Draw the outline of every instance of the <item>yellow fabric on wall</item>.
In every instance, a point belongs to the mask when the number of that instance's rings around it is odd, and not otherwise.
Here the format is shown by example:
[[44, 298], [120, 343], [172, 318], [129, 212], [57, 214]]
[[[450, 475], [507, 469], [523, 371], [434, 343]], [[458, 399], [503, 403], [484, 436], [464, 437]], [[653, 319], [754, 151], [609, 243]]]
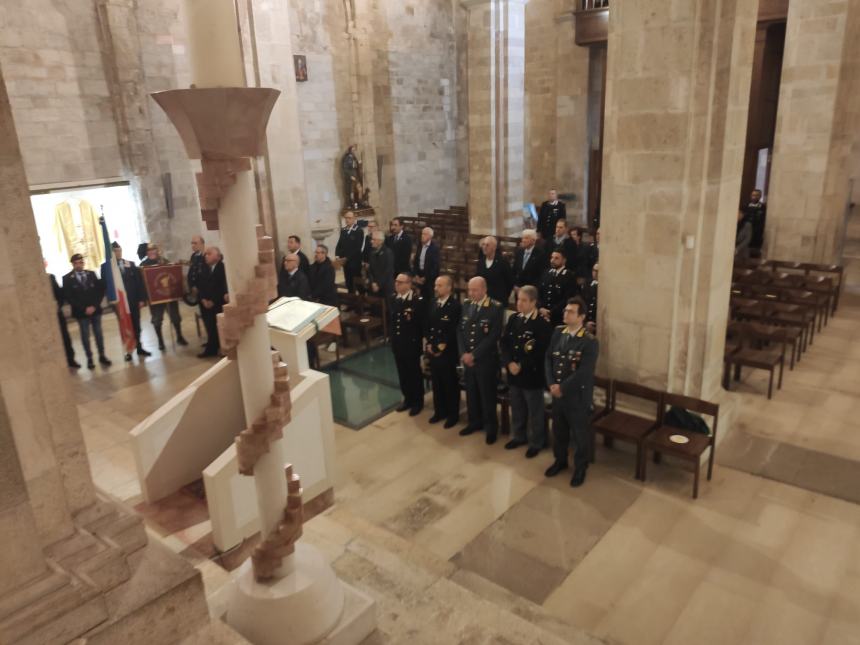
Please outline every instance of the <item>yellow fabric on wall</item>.
[[98, 271], [105, 259], [104, 242], [99, 219], [92, 205], [82, 199], [79, 204], [81, 223], [81, 231], [77, 230], [72, 209], [72, 204], [68, 201], [62, 202], [55, 207], [55, 217], [53, 230], [60, 253], [65, 252], [67, 258], [76, 253], [81, 253], [85, 259], [85, 268], [89, 270]]

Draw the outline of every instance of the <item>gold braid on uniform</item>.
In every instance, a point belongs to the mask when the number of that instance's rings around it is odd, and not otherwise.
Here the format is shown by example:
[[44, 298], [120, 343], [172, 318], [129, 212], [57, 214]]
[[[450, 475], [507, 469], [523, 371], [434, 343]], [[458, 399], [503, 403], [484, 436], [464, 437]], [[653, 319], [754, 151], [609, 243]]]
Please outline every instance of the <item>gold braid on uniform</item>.
[[251, 556], [254, 573], [257, 581], [264, 581], [274, 577], [284, 558], [294, 552], [296, 542], [302, 534], [303, 517], [302, 490], [299, 476], [293, 473], [292, 465], [286, 465], [285, 470], [288, 491], [287, 502], [282, 518], [273, 532], [269, 534], [265, 540], [254, 548]]
[[275, 260], [274, 243], [271, 237], [264, 235], [262, 226], [257, 224], [258, 264], [254, 267], [255, 275], [249, 282], [244, 290], [237, 293], [231, 293], [230, 302], [223, 305], [223, 312], [217, 315], [217, 319], [221, 350], [232, 360], [235, 360], [237, 347], [244, 331], [253, 326], [255, 317], [267, 312], [269, 302], [277, 296], [277, 277], [275, 269]]
[[226, 159], [210, 159], [204, 156], [201, 161], [202, 172], [197, 173], [196, 177], [202, 217], [207, 226], [207, 230], [219, 230], [218, 214], [222, 199], [235, 183], [237, 173], [251, 169], [250, 159], [246, 157]]

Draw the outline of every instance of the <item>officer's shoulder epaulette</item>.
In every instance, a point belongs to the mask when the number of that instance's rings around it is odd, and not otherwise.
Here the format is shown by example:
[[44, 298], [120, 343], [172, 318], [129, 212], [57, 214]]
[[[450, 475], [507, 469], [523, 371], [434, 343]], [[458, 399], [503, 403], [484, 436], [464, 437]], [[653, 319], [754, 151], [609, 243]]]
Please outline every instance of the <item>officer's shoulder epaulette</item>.
[[490, 299], [489, 303], [488, 303], [484, 306], [491, 306], [489, 305], [500, 307], [502, 306], [500, 302], [494, 299]]
[[560, 325], [558, 325], [554, 328], [557, 330], [562, 330], [566, 328], [566, 325], [562, 324]]
[[472, 304], [472, 302], [470, 299], [466, 298], [467, 299], [464, 299], [462, 303], [463, 305]]

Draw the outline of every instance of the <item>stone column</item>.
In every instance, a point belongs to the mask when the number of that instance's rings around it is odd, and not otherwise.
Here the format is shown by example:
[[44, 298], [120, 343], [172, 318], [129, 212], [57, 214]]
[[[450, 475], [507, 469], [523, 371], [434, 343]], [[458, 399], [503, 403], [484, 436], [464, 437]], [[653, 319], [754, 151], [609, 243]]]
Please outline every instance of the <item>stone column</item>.
[[522, 210], [524, 199], [524, 81], [525, 59], [525, 6], [528, 0], [462, 0], [462, 4], [468, 11], [469, 200], [472, 232], [505, 234], [522, 229]]
[[661, 0], [614, 3], [610, 12], [600, 267], [599, 336], [602, 343], [600, 373], [704, 399], [718, 400], [733, 257], [738, 192], [741, 178], [757, 9], [758, 2], [697, 0], [669, 4]]
[[765, 240], [767, 257], [785, 260], [832, 263], [840, 260], [846, 206], [850, 196], [850, 150], [860, 124], [857, 111], [860, 100], [860, 90], [857, 71], [860, 66], [860, 0], [840, 0], [832, 2], [791, 2], [789, 8], [768, 202]]

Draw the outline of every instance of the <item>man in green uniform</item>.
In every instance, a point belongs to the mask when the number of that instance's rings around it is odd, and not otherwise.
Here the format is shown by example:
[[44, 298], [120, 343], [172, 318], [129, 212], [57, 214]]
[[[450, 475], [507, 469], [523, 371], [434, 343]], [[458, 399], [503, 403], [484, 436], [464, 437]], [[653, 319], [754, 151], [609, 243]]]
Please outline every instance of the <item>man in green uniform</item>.
[[598, 342], [584, 327], [587, 306], [580, 297], [569, 299], [564, 311], [564, 324], [554, 330], [546, 356], [545, 363], [546, 380], [553, 398], [552, 413], [554, 440], [553, 448], [555, 460], [545, 473], [546, 477], [553, 477], [568, 467], [568, 454], [571, 446], [574, 451], [574, 474], [570, 485], [574, 487], [581, 486], [584, 482], [591, 452], [589, 419], [592, 402], [594, 373], [599, 350]]

